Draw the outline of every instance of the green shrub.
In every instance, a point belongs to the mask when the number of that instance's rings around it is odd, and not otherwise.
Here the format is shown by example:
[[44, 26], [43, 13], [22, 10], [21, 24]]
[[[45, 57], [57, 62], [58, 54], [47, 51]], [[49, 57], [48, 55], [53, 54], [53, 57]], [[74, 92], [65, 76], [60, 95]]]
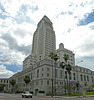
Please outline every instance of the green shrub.
[[39, 93], [45, 93], [45, 91], [39, 91]]

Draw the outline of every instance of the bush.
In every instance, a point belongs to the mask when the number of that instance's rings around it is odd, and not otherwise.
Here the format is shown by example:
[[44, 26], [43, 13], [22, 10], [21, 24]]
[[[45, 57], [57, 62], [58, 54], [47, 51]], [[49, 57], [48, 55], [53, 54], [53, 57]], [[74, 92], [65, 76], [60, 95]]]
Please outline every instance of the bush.
[[87, 92], [94, 92], [94, 90], [87, 90]]
[[23, 91], [15, 91], [15, 93], [23, 93]]
[[45, 93], [45, 91], [39, 91], [39, 93]]
[[30, 91], [31, 94], [33, 94], [33, 91]]

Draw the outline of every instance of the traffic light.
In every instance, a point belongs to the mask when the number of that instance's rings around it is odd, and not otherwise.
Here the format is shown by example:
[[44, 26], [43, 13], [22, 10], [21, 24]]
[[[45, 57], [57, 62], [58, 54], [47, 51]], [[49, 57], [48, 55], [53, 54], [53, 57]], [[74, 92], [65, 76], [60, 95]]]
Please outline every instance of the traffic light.
[[79, 87], [79, 83], [76, 83], [77, 89]]
[[76, 83], [77, 91], [79, 88], [79, 83]]

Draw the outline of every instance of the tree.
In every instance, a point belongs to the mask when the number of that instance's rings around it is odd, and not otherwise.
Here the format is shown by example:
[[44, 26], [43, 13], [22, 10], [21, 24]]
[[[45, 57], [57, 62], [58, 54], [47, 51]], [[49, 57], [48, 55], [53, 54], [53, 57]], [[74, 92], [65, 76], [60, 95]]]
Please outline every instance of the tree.
[[[69, 77], [72, 69], [72, 66], [69, 64], [66, 65], [66, 70], [69, 75]], [[70, 81], [70, 77], [69, 78], [69, 83]]]
[[[57, 66], [56, 62], [59, 58], [60, 57], [56, 54], [54, 55], [55, 67], [55, 71], [56, 69], [56, 64]], [[55, 77], [55, 96], [56, 94], [56, 75]]]
[[17, 83], [14, 88], [15, 88], [15, 92], [17, 92], [18, 88], [18, 87]]
[[[65, 64], [62, 60], [62, 62], [60, 62], [60, 66], [63, 70], [63, 74], [64, 80], [64, 86], [65, 84], [65, 73], [64, 72]], [[65, 89], [65, 94], [66, 92], [66, 87]]]
[[27, 85], [30, 81], [30, 76], [28, 75], [27, 74], [24, 78], [24, 80], [26, 84], [26, 91], [27, 89]]
[[[64, 53], [64, 57], [63, 57], [65, 61], [65, 63], [62, 61], [60, 64], [60, 66], [63, 70], [64, 71], [64, 68], [66, 68], [66, 70], [70, 77], [70, 74], [72, 67], [69, 63], [68, 65], [67, 62], [69, 59], [69, 55], [65, 54]], [[69, 87], [68, 82], [68, 76], [67, 79], [67, 84]], [[65, 82], [65, 74], [64, 76], [64, 84]], [[70, 78], [69, 76], [69, 80], [70, 82]], [[65, 91], [66, 93], [66, 90]], [[64, 73], [64, 72], [63, 72], [63, 73]]]
[[94, 88], [94, 81], [91, 86], [92, 87]]
[[64, 57], [63, 57], [67, 65], [67, 61], [69, 60], [69, 55], [65, 54], [64, 53]]
[[52, 60], [52, 98], [53, 96], [53, 62], [55, 54], [56, 53], [52, 52], [49, 54], [49, 56]]
[[12, 92], [14, 92], [14, 86], [16, 82], [15, 79], [11, 79], [10, 82], [10, 83], [12, 86]]
[[[52, 51], [49, 55], [49, 56], [52, 60], [52, 97], [53, 95], [53, 59], [55, 62], [56, 64], [56, 62], [59, 58], [59, 56], [53, 52]], [[56, 83], [56, 79], [55, 77], [55, 81]]]
[[[69, 75], [71, 74], [72, 66], [69, 64], [67, 64], [66, 69]], [[70, 82], [70, 78], [69, 76], [69, 80]]]
[[[67, 62], [69, 59], [69, 55], [65, 54], [64, 53], [64, 57], [63, 57], [65, 61], [65, 66], [67, 69]], [[67, 79], [67, 85], [68, 83], [68, 77]]]
[[54, 61], [56, 62], [59, 58], [59, 57], [56, 53], [54, 56]]
[[53, 60], [55, 56], [55, 53], [53, 52], [52, 51], [49, 55], [49, 57]]
[[[70, 82], [70, 76], [72, 68], [73, 67], [69, 64], [67, 64], [66, 67], [67, 73], [69, 74], [69, 84]], [[69, 94], [70, 92], [70, 83], [69, 85]], [[68, 77], [67, 80], [68, 81]], [[67, 82], [67, 83], [68, 83], [68, 82]]]
[[0, 91], [4, 91], [4, 89], [5, 85], [4, 84], [0, 84]]
[[65, 64], [62, 60], [62, 62], [60, 62], [60, 66], [63, 70], [64, 82], [65, 84], [65, 76], [64, 72]]
[[69, 64], [66, 65], [66, 69], [68, 73], [69, 75], [72, 69], [72, 66]]

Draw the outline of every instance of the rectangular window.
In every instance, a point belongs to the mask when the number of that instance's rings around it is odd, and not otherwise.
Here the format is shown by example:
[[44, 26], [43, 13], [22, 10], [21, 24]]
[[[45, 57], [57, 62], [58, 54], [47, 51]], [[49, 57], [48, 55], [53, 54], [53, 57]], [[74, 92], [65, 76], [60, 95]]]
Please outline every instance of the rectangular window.
[[39, 68], [37, 71], [37, 78], [39, 78]]
[[31, 81], [32, 79], [32, 72], [31, 74]]
[[81, 81], [83, 81], [83, 75], [82, 74], [80, 75]]
[[47, 77], [49, 77], [49, 73], [47, 73]]
[[84, 81], [86, 81], [86, 75], [84, 75]]
[[35, 78], [35, 70], [33, 73], [33, 78]]
[[49, 85], [49, 81], [47, 81], [47, 85]]
[[67, 79], [67, 71], [65, 71], [65, 79]]
[[69, 78], [71, 81], [71, 73], [70, 71]]
[[60, 70], [60, 78], [62, 78], [62, 70]]
[[89, 76], [87, 76], [87, 80], [89, 83]]
[[47, 71], [49, 71], [49, 68], [47, 68]]
[[57, 79], [57, 69], [55, 69], [55, 76]]
[[91, 78], [93, 83], [93, 76]]
[[75, 73], [73, 73], [73, 78], [75, 81]]
[[43, 78], [43, 74], [42, 72], [42, 76]]

